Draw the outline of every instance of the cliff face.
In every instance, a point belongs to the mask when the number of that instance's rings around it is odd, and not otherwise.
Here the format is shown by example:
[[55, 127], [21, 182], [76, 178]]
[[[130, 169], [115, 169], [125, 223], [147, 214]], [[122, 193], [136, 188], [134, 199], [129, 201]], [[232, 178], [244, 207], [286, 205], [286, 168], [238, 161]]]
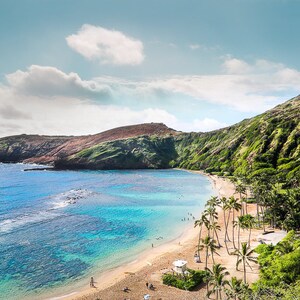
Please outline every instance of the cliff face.
[[61, 147], [64, 143], [68, 142], [72, 138], [68, 137], [64, 137], [56, 136], [52, 137], [48, 136], [28, 135], [21, 135], [17, 136], [12, 136], [0, 139], [0, 162], [32, 162], [39, 161], [40, 156], [44, 158], [40, 161], [44, 163], [49, 163], [53, 161], [53, 157], [50, 153]]
[[[180, 133], [160, 123], [149, 123], [122, 127], [110, 130], [94, 135], [74, 137], [55, 137], [32, 135], [23, 135], [0, 138], [0, 162], [19, 162], [49, 164], [53, 164], [58, 168], [120, 169], [145, 168], [164, 168], [169, 167], [169, 161], [174, 158], [174, 141], [171, 137]], [[169, 151], [172, 147], [173, 151]]]
[[260, 115], [226, 128], [206, 133], [182, 133], [169, 128], [163, 124], [156, 123], [127, 126], [114, 129], [95, 135], [75, 137], [63, 137], [29, 136], [25, 135], [2, 138], [0, 140], [0, 162], [21, 162], [50, 163], [59, 169], [63, 168], [74, 169], [82, 168], [93, 169], [124, 169], [180, 167], [190, 169], [201, 169], [219, 174], [244, 174], [264, 172], [270, 173], [279, 172], [290, 177], [300, 174], [300, 95]]

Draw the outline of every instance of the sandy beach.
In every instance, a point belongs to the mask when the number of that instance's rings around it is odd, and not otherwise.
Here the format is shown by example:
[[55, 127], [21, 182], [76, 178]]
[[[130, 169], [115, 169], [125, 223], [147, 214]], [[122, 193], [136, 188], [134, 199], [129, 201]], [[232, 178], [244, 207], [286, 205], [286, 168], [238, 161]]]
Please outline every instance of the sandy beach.
[[[58, 297], [51, 299], [84, 300], [110, 300], [119, 299], [136, 300], [143, 299], [144, 294], [149, 294], [153, 300], [172, 299], [176, 300], [187, 299], [205, 299], [206, 291], [203, 287], [193, 291], [185, 291], [163, 285], [161, 280], [162, 274], [171, 270], [173, 261], [177, 259], [185, 259], [188, 263], [188, 267], [192, 269], [205, 269], [205, 263], [194, 263], [194, 254], [196, 250], [199, 228], [193, 228], [194, 221], [190, 220], [190, 227], [177, 239], [157, 247], [154, 247], [143, 253], [134, 261], [109, 271], [106, 271], [98, 276], [94, 276], [96, 286], [92, 289], [87, 281], [86, 288], [79, 291], [73, 291], [72, 294]], [[222, 229], [219, 235], [220, 241], [223, 246], [217, 251], [219, 255], [215, 255], [216, 262], [225, 266], [232, 276], [243, 278], [243, 271], [236, 271], [235, 267], [236, 261], [236, 256], [227, 254], [224, 242], [224, 226], [223, 217], [220, 212], [218, 221]], [[229, 180], [215, 176], [208, 175], [220, 197], [229, 197], [233, 195], [235, 191], [234, 185]], [[254, 282], [258, 277], [258, 269], [257, 265], [252, 265], [253, 270], [248, 269], [247, 276], [248, 283]], [[263, 230], [253, 230], [251, 237], [251, 247], [253, 248], [258, 245], [259, 237]], [[241, 241], [246, 241], [248, 237], [248, 231], [241, 231]], [[256, 208], [254, 204], [248, 205], [248, 212], [255, 214]], [[155, 290], [148, 290], [146, 286], [146, 282], [154, 284]], [[210, 258], [207, 266], [211, 268], [212, 262]], [[130, 288], [127, 292], [122, 291], [124, 287]], [[230, 250], [233, 250], [231, 243], [228, 242]], [[204, 253], [201, 253], [202, 262], [204, 259]], [[200, 171], [194, 171], [200, 174], [204, 174]], [[196, 218], [200, 216], [200, 211], [199, 216], [195, 214]], [[228, 229], [231, 230], [231, 224]]]

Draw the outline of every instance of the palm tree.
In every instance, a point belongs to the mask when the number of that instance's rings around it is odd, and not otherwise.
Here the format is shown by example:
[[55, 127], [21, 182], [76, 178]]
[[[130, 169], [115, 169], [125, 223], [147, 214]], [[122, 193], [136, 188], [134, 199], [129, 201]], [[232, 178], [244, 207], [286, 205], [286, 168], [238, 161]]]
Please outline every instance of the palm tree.
[[[234, 226], [236, 227], [237, 225], [238, 229], [238, 246], [236, 250], [240, 251], [240, 231], [241, 227], [243, 230], [246, 226], [244, 219], [244, 216], [238, 216], [238, 217], [237, 221], [234, 221]], [[238, 255], [237, 257], [237, 262], [238, 260]]]
[[218, 214], [216, 210], [216, 207], [214, 206], [210, 206], [204, 211], [209, 217], [209, 221], [210, 223], [214, 222], [217, 218], [218, 220]]
[[199, 246], [200, 248], [201, 237], [203, 225], [207, 227], [208, 227], [209, 222], [207, 218], [207, 215], [204, 213], [202, 213], [200, 217], [200, 219], [196, 220], [194, 224], [194, 227], [198, 226], [200, 227], [198, 239], [198, 243], [197, 247], [198, 247], [197, 253], [198, 253], [199, 260], [201, 260], [200, 257], [200, 253]]
[[282, 255], [288, 254], [289, 253], [293, 251], [294, 249], [293, 244], [288, 241], [283, 241], [279, 242], [276, 246], [276, 253], [281, 256]]
[[211, 196], [211, 198], [207, 201], [206, 206], [209, 207], [209, 206], [211, 207], [215, 207], [219, 205], [220, 201], [220, 199], [216, 196]]
[[249, 230], [248, 243], [248, 247], [250, 247], [251, 233], [253, 227], [254, 229], [255, 223], [256, 225], [256, 221], [255, 219], [252, 215], [248, 214], [247, 214], [245, 215], [244, 216], [244, 222], [247, 230]]
[[246, 282], [246, 265], [250, 267], [251, 271], [253, 269], [249, 263], [249, 262], [253, 262], [257, 263], [257, 258], [250, 256], [253, 254], [254, 250], [253, 248], [252, 250], [248, 247], [247, 242], [244, 242], [240, 245], [242, 245], [241, 250], [236, 250], [235, 255], [238, 255], [239, 257], [239, 258], [236, 264], [237, 270], [240, 263], [243, 263], [244, 281], [245, 284]]
[[[219, 199], [220, 201], [218, 206], [222, 208], [223, 214], [224, 224], [226, 229], [226, 220], [225, 211], [226, 211], [225, 207], [227, 202], [227, 198], [225, 197], [223, 197]], [[227, 232], [225, 232], [225, 240], [226, 238]], [[229, 237], [228, 238], [229, 240]]]
[[230, 240], [228, 232], [229, 218], [230, 220], [231, 209], [230, 198], [228, 199], [224, 198], [227, 200], [224, 203], [223, 207], [224, 215], [224, 219], [225, 217], [225, 212], [228, 211], [227, 220], [226, 222], [225, 220], [225, 242], [226, 240], [226, 235], [228, 239], [227, 241], [231, 242], [230, 241]]
[[243, 199], [242, 194], [245, 195], [246, 191], [246, 188], [243, 183], [242, 183], [239, 179], [235, 185], [235, 192], [239, 194], [239, 198], [241, 202], [241, 211], [243, 216], [245, 212], [244, 213], [243, 201], [244, 203]]
[[239, 297], [243, 291], [243, 284], [241, 279], [237, 279], [236, 277], [231, 277], [230, 281], [228, 281], [228, 287], [230, 287], [225, 290], [226, 295], [228, 298], [228, 300], [231, 299], [235, 300], [240, 299]]
[[221, 231], [221, 227], [220, 226], [217, 222], [213, 222], [213, 223], [208, 224], [208, 229], [213, 232], [213, 238], [215, 233], [215, 236], [216, 234], [218, 244], [218, 248], [222, 247], [221, 246], [217, 232], [218, 231], [216, 230]]
[[[237, 199], [232, 196], [229, 199], [227, 206], [228, 206], [230, 210], [229, 213], [227, 223], [228, 226], [229, 220], [230, 211], [232, 210], [233, 215], [232, 218], [233, 218], [232, 223], [234, 225], [235, 215], [235, 211], [239, 211], [241, 209], [241, 205], [238, 201]], [[235, 241], [234, 236], [234, 227], [233, 225], [232, 227], [232, 237], [234, 248], [236, 249]]]
[[216, 241], [212, 239], [208, 234], [204, 239], [201, 239], [202, 244], [199, 247], [200, 252], [201, 250], [205, 249], [206, 256], [205, 263], [205, 268], [207, 268], [209, 252], [210, 251], [212, 258], [213, 264], [214, 262], [214, 254], [218, 254], [216, 251], [217, 247], [216, 245]]
[[222, 300], [222, 293], [225, 289], [226, 285], [228, 285], [228, 280], [225, 279], [225, 277], [230, 274], [229, 273], [228, 271], [224, 271], [227, 269], [224, 267], [220, 265], [222, 264], [214, 264], [211, 270], [207, 268], [206, 267], [207, 273], [207, 275], [206, 280], [208, 284], [208, 286], [212, 287], [212, 289], [207, 291], [207, 297], [209, 298], [211, 294], [216, 294], [216, 299], [218, 299]]

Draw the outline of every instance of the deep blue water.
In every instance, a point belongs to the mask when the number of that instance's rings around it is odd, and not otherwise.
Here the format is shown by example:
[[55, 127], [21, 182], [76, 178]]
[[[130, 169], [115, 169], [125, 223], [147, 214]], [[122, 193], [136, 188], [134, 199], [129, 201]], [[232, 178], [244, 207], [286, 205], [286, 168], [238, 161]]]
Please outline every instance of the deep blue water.
[[208, 179], [200, 175], [178, 170], [93, 171], [32, 171], [26, 172], [22, 170], [33, 166], [18, 164], [0, 164], [0, 299], [19, 299], [24, 297], [42, 299], [45, 293], [66, 285], [75, 283], [94, 273], [100, 264], [102, 270], [129, 260], [142, 251], [150, 247], [178, 237], [186, 226], [192, 226], [194, 220], [181, 221], [190, 211], [197, 217], [207, 200], [214, 192]]

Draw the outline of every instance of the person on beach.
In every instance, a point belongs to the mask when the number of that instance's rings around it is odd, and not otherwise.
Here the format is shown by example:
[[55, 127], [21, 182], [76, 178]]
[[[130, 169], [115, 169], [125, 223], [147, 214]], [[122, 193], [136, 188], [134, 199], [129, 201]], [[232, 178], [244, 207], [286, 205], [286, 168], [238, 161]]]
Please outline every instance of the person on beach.
[[95, 278], [91, 277], [90, 282], [90, 287], [94, 287], [93, 288], [95, 287], [94, 283], [94, 279]]
[[147, 290], [148, 288], [149, 283], [147, 281], [146, 284]]

